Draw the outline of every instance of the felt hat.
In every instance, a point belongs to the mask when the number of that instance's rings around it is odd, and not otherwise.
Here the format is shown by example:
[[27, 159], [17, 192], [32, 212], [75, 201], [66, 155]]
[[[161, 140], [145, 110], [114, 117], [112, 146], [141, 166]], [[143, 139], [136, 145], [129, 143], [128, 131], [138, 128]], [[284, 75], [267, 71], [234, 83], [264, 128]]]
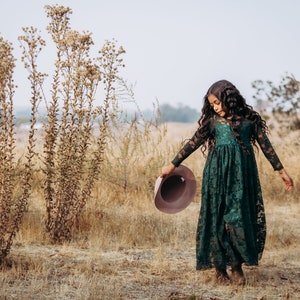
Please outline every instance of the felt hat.
[[196, 191], [196, 182], [195, 177], [192, 171], [187, 167], [183, 165], [180, 165], [169, 175], [163, 178], [158, 177], [155, 184], [155, 206], [161, 211], [165, 213], [172, 214], [179, 212], [187, 207], [192, 201], [195, 195]]

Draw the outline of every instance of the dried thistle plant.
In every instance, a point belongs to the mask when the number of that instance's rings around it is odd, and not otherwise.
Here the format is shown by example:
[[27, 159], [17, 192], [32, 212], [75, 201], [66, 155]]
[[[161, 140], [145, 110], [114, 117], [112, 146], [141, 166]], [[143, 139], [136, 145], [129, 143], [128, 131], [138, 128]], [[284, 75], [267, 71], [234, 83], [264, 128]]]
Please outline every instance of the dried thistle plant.
[[15, 136], [13, 122], [13, 97], [15, 90], [15, 86], [13, 80], [13, 73], [15, 65], [15, 60], [12, 53], [13, 48], [12, 48], [11, 44], [6, 41], [0, 36], [0, 178], [1, 182], [0, 189], [0, 247], [1, 251], [0, 256], [0, 260], [2, 263], [3, 258], [10, 252], [11, 242], [10, 236], [14, 231], [14, 224], [12, 224], [13, 206], [13, 192], [14, 180], [13, 176], [14, 170], [14, 158]]
[[25, 68], [29, 74], [27, 77], [30, 83], [31, 96], [30, 100], [31, 108], [30, 126], [28, 134], [28, 143], [25, 156], [26, 159], [24, 169], [24, 174], [22, 180], [23, 191], [22, 198], [24, 201], [24, 207], [17, 212], [20, 219], [27, 204], [27, 199], [30, 197], [31, 185], [34, 170], [34, 161], [36, 140], [35, 135], [36, 130], [35, 126], [37, 122], [36, 117], [39, 103], [42, 99], [43, 91], [42, 89], [44, 80], [47, 75], [38, 71], [37, 60], [40, 53], [45, 45], [45, 41], [40, 36], [37, 29], [32, 27], [25, 27], [23, 28], [24, 35], [18, 37], [22, 51], [22, 55], [21, 59]]
[[[31, 189], [31, 184], [33, 168], [33, 161], [35, 141], [34, 135], [35, 115], [37, 108], [37, 104], [36, 100], [39, 99], [39, 86], [43, 76], [36, 71], [35, 58], [36, 60], [39, 44], [43, 42], [30, 37], [31, 43], [27, 53], [28, 61], [24, 61], [26, 67], [32, 70], [29, 77], [31, 84], [32, 97], [31, 101], [32, 105], [31, 124], [29, 132], [27, 149], [23, 171], [20, 179], [21, 185], [21, 193], [20, 197], [14, 189], [14, 188], [19, 179], [17, 175], [16, 165], [14, 160], [15, 138], [13, 106], [13, 98], [15, 91], [15, 86], [13, 78], [13, 73], [15, 66], [15, 59], [12, 53], [13, 47], [1, 37], [0, 40], [0, 178], [1, 182], [0, 191], [0, 260], [1, 263], [10, 251], [14, 238], [19, 229], [22, 220], [23, 214], [26, 208]], [[34, 36], [36, 32], [31, 29], [27, 29], [26, 34]], [[20, 39], [29, 42], [25, 35]]]
[[[71, 240], [76, 223], [91, 193], [99, 172], [105, 149], [107, 133], [111, 122], [114, 117], [114, 111], [116, 77], [119, 68], [123, 66], [120, 56], [125, 52], [121, 47], [117, 49], [114, 41], [107, 41], [100, 52], [100, 56], [94, 60], [89, 57], [93, 41], [89, 32], [80, 33], [71, 29], [69, 23], [71, 9], [55, 5], [57, 6], [46, 6], [46, 11], [50, 22], [47, 28], [56, 46], [57, 52], [51, 94], [51, 102], [47, 104], [47, 121], [44, 125], [45, 137], [44, 145], [45, 181], [44, 188], [47, 211], [46, 224], [46, 229], [52, 242], [56, 243]], [[95, 106], [95, 97], [100, 81], [103, 81], [105, 94], [103, 104]], [[91, 145], [94, 137], [94, 125], [97, 120], [99, 125], [99, 133], [94, 145]]]

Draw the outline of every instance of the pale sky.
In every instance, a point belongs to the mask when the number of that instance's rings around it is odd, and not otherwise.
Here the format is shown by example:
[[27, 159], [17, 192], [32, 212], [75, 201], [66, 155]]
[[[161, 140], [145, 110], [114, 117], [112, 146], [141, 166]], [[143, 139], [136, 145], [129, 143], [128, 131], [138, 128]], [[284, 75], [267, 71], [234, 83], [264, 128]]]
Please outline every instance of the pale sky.
[[[227, 79], [235, 84], [251, 105], [254, 92], [250, 83], [257, 79], [277, 81], [287, 72], [295, 75], [300, 81], [300, 0], [294, 0], [183, 0], [54, 0], [1, 0], [0, 34], [13, 44], [18, 61], [15, 73], [15, 80], [19, 87], [16, 94], [15, 107], [29, 103], [27, 76], [20, 61], [20, 51], [17, 37], [22, 34], [21, 28], [25, 26], [33, 26], [41, 30], [42, 36], [50, 46], [52, 41], [45, 29], [49, 21], [46, 17], [44, 6], [57, 4], [72, 7], [71, 24], [72, 28], [79, 31], [91, 31], [95, 45], [95, 51], [100, 49], [105, 40], [115, 39], [127, 50], [124, 59], [126, 66], [122, 73], [123, 78], [135, 85], [135, 94], [136, 100], [142, 109], [151, 108], [153, 103], [157, 98], [160, 104], [167, 103], [176, 106], [179, 102], [200, 110], [204, 94], [212, 83], [220, 79]], [[48, 72], [51, 62], [46, 54], [39, 64], [41, 71]]]

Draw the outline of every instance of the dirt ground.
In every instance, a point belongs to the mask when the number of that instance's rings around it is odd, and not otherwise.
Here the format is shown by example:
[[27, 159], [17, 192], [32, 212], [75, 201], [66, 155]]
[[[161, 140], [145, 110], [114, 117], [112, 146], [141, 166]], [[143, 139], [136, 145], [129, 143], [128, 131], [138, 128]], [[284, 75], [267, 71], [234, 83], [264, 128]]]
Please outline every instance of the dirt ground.
[[247, 282], [245, 286], [237, 286], [230, 284], [220, 284], [215, 282], [214, 270], [200, 271], [195, 270], [194, 249], [187, 249], [183, 251], [163, 248], [157, 249], [121, 249], [117, 251], [101, 252], [96, 249], [80, 249], [67, 246], [60, 248], [56, 246], [19, 245], [12, 253], [13, 260], [12, 265], [2, 272], [1, 299], [174, 299], [300, 299], [300, 262], [292, 259], [298, 255], [299, 248], [289, 249], [289, 258], [286, 257], [284, 249], [274, 252], [267, 250], [259, 267], [244, 267]]

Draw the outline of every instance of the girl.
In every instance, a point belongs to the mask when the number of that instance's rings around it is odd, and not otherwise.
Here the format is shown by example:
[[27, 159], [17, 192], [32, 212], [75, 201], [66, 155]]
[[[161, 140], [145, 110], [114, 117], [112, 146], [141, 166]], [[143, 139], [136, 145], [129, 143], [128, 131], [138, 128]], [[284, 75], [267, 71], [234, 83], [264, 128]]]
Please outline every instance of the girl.
[[278, 172], [285, 184], [286, 190], [291, 190], [293, 186], [293, 181], [287, 173], [275, 152], [267, 136], [268, 128], [261, 116], [248, 105], [236, 87], [231, 83], [222, 79], [211, 86], [204, 98], [204, 103], [199, 121], [199, 127], [193, 136], [183, 147], [168, 166], [162, 167], [161, 177], [168, 176], [192, 153], [200, 147], [203, 153], [208, 150], [207, 160], [203, 171], [201, 207], [196, 236], [196, 250], [197, 270], [214, 267], [216, 271], [216, 276], [219, 281], [228, 281], [229, 277], [226, 269], [227, 265], [231, 266], [232, 275], [231, 280], [240, 284], [245, 284], [245, 279], [242, 268], [242, 263], [249, 265], [258, 265], [258, 261], [261, 257], [263, 252], [266, 234], [266, 225], [263, 201], [256, 162], [252, 146], [257, 142], [264, 154], [271, 164], [274, 170]]

